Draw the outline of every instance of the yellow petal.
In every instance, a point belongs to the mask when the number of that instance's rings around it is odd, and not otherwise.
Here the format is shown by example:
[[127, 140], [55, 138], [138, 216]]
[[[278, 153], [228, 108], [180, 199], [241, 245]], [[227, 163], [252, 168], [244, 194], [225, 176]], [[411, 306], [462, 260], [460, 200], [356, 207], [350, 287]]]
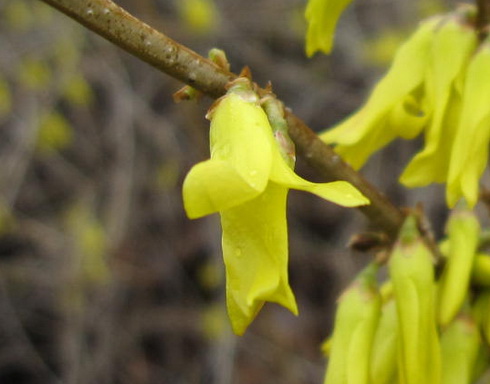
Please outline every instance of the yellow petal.
[[407, 167], [400, 179], [403, 184], [410, 187], [424, 186], [432, 182], [446, 182], [451, 153], [451, 147], [457, 127], [458, 115], [455, 111], [460, 106], [448, 105], [453, 101], [459, 105], [461, 101], [455, 101], [459, 97], [456, 87], [457, 78], [462, 74], [477, 43], [477, 36], [473, 29], [461, 24], [456, 18], [450, 18], [439, 29], [435, 35], [431, 50], [430, 61], [426, 77], [426, 92], [429, 104], [432, 105], [433, 111], [432, 121], [426, 131], [424, 149], [415, 156]]
[[234, 332], [239, 335], [243, 334], [262, 306], [266, 301], [277, 303], [285, 307], [295, 314], [298, 312], [296, 302], [288, 282], [288, 273], [287, 269], [288, 255], [286, 212], [287, 189], [274, 183], [269, 183], [265, 191], [256, 198], [233, 208], [221, 212], [223, 254], [226, 268], [226, 277], [227, 303], [229, 315]]
[[460, 121], [453, 147], [448, 177], [447, 196], [448, 203], [451, 207], [455, 205], [458, 199], [464, 195], [470, 207], [475, 206], [478, 196], [478, 182], [487, 164], [488, 152], [488, 145], [490, 138], [490, 110], [488, 103], [490, 96], [490, 89], [488, 85], [490, 81], [490, 43], [485, 43], [475, 55], [469, 65], [463, 92], [463, 104]]
[[342, 206], [350, 207], [369, 204], [369, 200], [364, 196], [353, 186], [349, 183], [344, 181], [339, 181], [327, 183], [316, 183], [310, 182], [300, 177], [290, 168], [287, 165], [276, 148], [273, 148], [273, 157], [271, 173], [271, 180], [286, 187], [304, 191], [312, 193], [322, 198]]
[[254, 189], [264, 190], [269, 176], [271, 163], [271, 128], [267, 116], [261, 107], [252, 102], [247, 101], [235, 94], [229, 94], [219, 102], [212, 114], [211, 121], [210, 142], [212, 159], [227, 161]]
[[440, 325], [445, 326], [450, 323], [461, 309], [469, 291], [470, 280], [480, 236], [480, 224], [475, 214], [471, 211], [463, 207], [459, 207], [452, 212], [447, 224], [447, 229], [449, 240], [449, 251], [445, 266], [439, 281], [437, 316]]
[[225, 161], [211, 159], [197, 164], [190, 171], [184, 180], [183, 189], [183, 195], [184, 207], [189, 218], [197, 218], [233, 207], [255, 197], [263, 191], [256, 189], [244, 180], [238, 172]]
[[412, 94], [410, 94], [393, 107], [389, 114], [387, 124], [392, 130], [396, 131], [396, 134], [405, 139], [412, 139], [419, 135], [422, 130], [426, 125], [429, 117], [427, 109], [423, 99]]
[[346, 7], [350, 4], [352, 0], [309, 0], [305, 13], [308, 24], [308, 28], [306, 38], [306, 52], [308, 57], [311, 57], [315, 52], [320, 51], [327, 53], [331, 52], [336, 25], [339, 17]]
[[439, 19], [435, 18], [421, 24], [417, 31], [411, 36], [409, 40], [400, 47], [395, 56], [393, 63], [385, 77], [375, 87], [369, 99], [363, 108], [335, 128], [324, 132], [320, 137], [324, 142], [337, 144], [336, 151], [350, 164], [356, 169], [360, 168], [372, 153], [384, 146], [398, 135], [406, 137], [415, 137], [421, 129], [421, 124], [413, 124], [413, 120], [408, 124], [399, 125], [391, 124], [397, 122], [396, 116], [388, 125], [390, 115], [395, 108], [406, 101], [422, 85], [428, 58], [430, 45], [434, 31], [435, 26]]
[[212, 113], [210, 133], [211, 159], [198, 164], [191, 169], [184, 182], [183, 193], [184, 205], [189, 218], [196, 218], [235, 206], [255, 197], [265, 189], [269, 177], [271, 165], [271, 129], [265, 113], [258, 105], [247, 101], [235, 94], [229, 94], [221, 100]]
[[461, 97], [454, 89], [447, 105], [446, 114], [442, 123], [444, 130], [439, 132], [440, 138], [433, 137], [435, 143], [437, 140], [437, 145], [426, 146], [424, 150], [415, 155], [403, 172], [399, 179], [402, 184], [409, 187], [422, 187], [434, 182], [439, 183], [446, 182], [452, 147], [458, 124], [461, 108]]
[[[373, 120], [365, 135], [359, 137], [355, 143], [351, 145], [344, 145], [340, 144], [335, 147], [335, 152], [339, 154], [344, 160], [357, 170], [361, 168], [373, 153], [383, 147], [396, 138], [396, 134], [388, 127], [386, 118], [382, 119]], [[362, 110], [359, 114], [360, 118], [363, 115]]]

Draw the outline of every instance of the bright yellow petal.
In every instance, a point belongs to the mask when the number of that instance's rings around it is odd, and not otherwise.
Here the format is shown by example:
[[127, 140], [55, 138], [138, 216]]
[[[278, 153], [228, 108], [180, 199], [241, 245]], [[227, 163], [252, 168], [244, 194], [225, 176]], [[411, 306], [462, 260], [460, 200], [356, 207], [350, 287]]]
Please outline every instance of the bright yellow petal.
[[448, 204], [452, 207], [463, 194], [471, 208], [475, 205], [478, 197], [478, 182], [487, 164], [490, 129], [490, 109], [488, 103], [490, 99], [490, 89], [488, 85], [490, 81], [490, 43], [485, 43], [475, 55], [469, 65], [463, 92], [463, 104], [460, 121], [453, 148], [448, 178], [447, 195]]
[[311, 57], [316, 51], [322, 51], [325, 53], [329, 53], [332, 48], [337, 21], [343, 11], [353, 0], [309, 0], [305, 13], [308, 24], [308, 28], [306, 38], [306, 52], [308, 57]]
[[353, 186], [349, 183], [344, 181], [339, 181], [327, 183], [316, 183], [310, 182], [300, 177], [290, 168], [287, 165], [276, 148], [273, 148], [273, 159], [271, 173], [271, 180], [276, 183], [280, 184], [287, 188], [289, 188], [306, 191], [314, 194], [322, 198], [342, 206], [350, 207], [369, 204], [369, 200], [364, 196]]
[[396, 138], [396, 134], [391, 130], [390, 130], [386, 119], [380, 119], [373, 122], [372, 128], [369, 133], [359, 138], [357, 142], [353, 145], [344, 145], [340, 144], [335, 146], [335, 152], [339, 154], [343, 159], [355, 169], [357, 170], [361, 168], [373, 153], [380, 149]]
[[271, 151], [270, 142], [271, 128], [266, 115], [261, 107], [252, 102], [248, 102], [238, 95], [234, 94], [229, 94], [219, 102], [212, 114], [211, 121], [210, 142], [212, 159], [226, 161], [253, 189], [264, 190], [268, 180], [271, 163]]
[[402, 184], [409, 187], [420, 187], [425, 186], [431, 183], [441, 183], [446, 182], [452, 147], [458, 124], [461, 108], [461, 96], [453, 89], [442, 124], [445, 130], [438, 133], [442, 136], [437, 139], [437, 146], [426, 146], [424, 150], [415, 155], [403, 172], [399, 179]]
[[419, 135], [420, 133], [426, 125], [429, 119], [428, 109], [423, 100], [420, 96], [416, 97], [414, 94], [410, 94], [392, 108], [389, 114], [387, 122], [387, 126], [403, 139], [412, 139]]
[[183, 199], [186, 212], [189, 218], [197, 218], [233, 207], [255, 197], [263, 191], [257, 190], [244, 180], [238, 172], [226, 162], [212, 159], [196, 164], [190, 171], [184, 180], [183, 189]]
[[226, 277], [227, 303], [229, 315], [234, 332], [239, 335], [243, 334], [262, 306], [266, 301], [277, 303], [285, 307], [295, 314], [298, 312], [296, 302], [288, 282], [288, 245], [286, 215], [286, 205], [287, 189], [274, 183], [269, 183], [265, 191], [260, 196], [243, 204], [221, 212], [223, 254], [226, 268]]
[[473, 144], [470, 150], [470, 155], [467, 162], [467, 167], [461, 174], [461, 186], [463, 195], [471, 208], [477, 203], [479, 194], [479, 180], [487, 165], [490, 139], [490, 117], [488, 114], [485, 119], [479, 125], [476, 130], [476, 134], [473, 138]]
[[[398, 135], [406, 137], [414, 137], [419, 133], [423, 123], [415, 122], [408, 114], [400, 115], [400, 108], [410, 97], [414, 97], [414, 92], [422, 85], [427, 64], [430, 46], [435, 26], [439, 19], [435, 18], [423, 23], [407, 42], [400, 47], [395, 56], [393, 63], [385, 77], [378, 83], [364, 107], [338, 126], [321, 134], [321, 139], [328, 143], [337, 144], [336, 151], [350, 164], [356, 169], [360, 168], [372, 153], [384, 146]], [[402, 125], [398, 117], [410, 117], [410, 121], [404, 120]]]
[[[446, 193], [446, 198], [449, 206], [453, 208], [460, 198], [464, 197], [470, 208], [474, 207], [478, 200], [479, 194], [479, 180], [487, 165], [488, 153], [488, 147], [490, 140], [490, 115], [487, 115], [472, 131], [470, 127], [462, 124], [460, 128], [464, 129], [466, 135], [470, 136], [468, 145], [467, 153], [462, 156], [461, 152], [454, 153], [451, 158], [451, 165], [459, 161], [464, 167], [448, 181]], [[454, 145], [459, 143], [457, 138]]]
[[200, 163], [193, 167], [184, 181], [183, 194], [184, 204], [187, 214], [191, 218], [196, 218], [235, 206], [253, 198], [264, 190], [268, 182], [271, 165], [271, 129], [265, 113], [258, 105], [247, 101], [235, 94], [228, 94], [219, 103], [212, 112], [210, 134], [211, 159]]
[[455, 110], [460, 108], [451, 103], [461, 104], [454, 98], [460, 98], [456, 89], [457, 79], [464, 71], [477, 42], [477, 37], [473, 29], [463, 25], [455, 18], [450, 18], [439, 29], [434, 37], [426, 79], [426, 92], [429, 104], [432, 105], [433, 111], [432, 121], [426, 131], [424, 149], [415, 156], [407, 167], [400, 179], [403, 184], [410, 187], [424, 186], [433, 182], [446, 182], [451, 154], [451, 147], [457, 127], [459, 117]]

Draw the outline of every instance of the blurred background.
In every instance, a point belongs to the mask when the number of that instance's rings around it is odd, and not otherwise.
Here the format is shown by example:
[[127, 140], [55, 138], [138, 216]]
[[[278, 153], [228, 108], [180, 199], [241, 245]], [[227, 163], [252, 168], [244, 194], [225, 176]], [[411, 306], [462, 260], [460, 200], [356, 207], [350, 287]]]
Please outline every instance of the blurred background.
[[[336, 297], [372, 255], [352, 252], [346, 246], [351, 235], [368, 229], [368, 222], [355, 210], [341, 209], [310, 195], [292, 191], [289, 198], [290, 280], [301, 312], [298, 318], [273, 303], [265, 306], [243, 338], [232, 335], [225, 310], [219, 222], [217, 215], [193, 221], [186, 218], [182, 205], [181, 182], [192, 165], [208, 157], [208, 123], [203, 116], [213, 100], [174, 104], [171, 95], [183, 85], [129, 55], [38, 0], [0, 0], [0, 383], [126, 384], [161, 383], [248, 383], [317, 384], [322, 382], [325, 362], [319, 347], [331, 330]], [[235, 73], [248, 64], [259, 85], [271, 80], [276, 94], [316, 131], [332, 126], [360, 106], [375, 81], [384, 73], [397, 46], [413, 31], [420, 19], [449, 9], [454, 1], [357, 0], [340, 19], [334, 53], [307, 59], [304, 52], [304, 0], [123, 0], [116, 2], [147, 23], [203, 55], [214, 46], [225, 50]], [[397, 178], [410, 155], [421, 146], [421, 141], [396, 142], [370, 160], [362, 172], [399, 206], [423, 203], [438, 235], [442, 232], [446, 212], [440, 186], [408, 191], [397, 185]], [[299, 159], [297, 171], [309, 180], [322, 180]]]

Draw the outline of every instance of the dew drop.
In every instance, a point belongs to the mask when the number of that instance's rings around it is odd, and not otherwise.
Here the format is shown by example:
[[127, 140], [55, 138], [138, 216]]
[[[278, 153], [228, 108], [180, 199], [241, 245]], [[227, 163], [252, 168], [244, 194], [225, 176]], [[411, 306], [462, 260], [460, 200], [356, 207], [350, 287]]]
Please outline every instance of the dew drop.
[[94, 13], [93, 9], [89, 8], [88, 8], [86, 12], [87, 15], [92, 16]]
[[103, 13], [104, 15], [108, 15], [110, 12], [111, 11], [107, 8], [104, 8]]

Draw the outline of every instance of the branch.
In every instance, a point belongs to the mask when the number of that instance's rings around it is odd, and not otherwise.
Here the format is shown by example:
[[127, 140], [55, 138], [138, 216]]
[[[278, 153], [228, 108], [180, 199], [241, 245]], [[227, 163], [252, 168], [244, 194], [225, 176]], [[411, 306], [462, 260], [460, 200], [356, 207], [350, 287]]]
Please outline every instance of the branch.
[[490, 0], [476, 0], [477, 8], [477, 29], [482, 39], [489, 33], [487, 29], [490, 23]]
[[[130, 14], [109, 0], [41, 0], [69, 16], [91, 30], [156, 68], [212, 97], [217, 98], [225, 93], [225, 85], [237, 75], [220, 68], [210, 61], [152, 28]], [[320, 140], [317, 135], [292, 113], [288, 112], [289, 133], [300, 155], [328, 181], [345, 180], [357, 187], [372, 203], [368, 206], [359, 208], [375, 226], [381, 229], [394, 238], [403, 220], [403, 214], [382, 194], [348, 165], [327, 145]]]

